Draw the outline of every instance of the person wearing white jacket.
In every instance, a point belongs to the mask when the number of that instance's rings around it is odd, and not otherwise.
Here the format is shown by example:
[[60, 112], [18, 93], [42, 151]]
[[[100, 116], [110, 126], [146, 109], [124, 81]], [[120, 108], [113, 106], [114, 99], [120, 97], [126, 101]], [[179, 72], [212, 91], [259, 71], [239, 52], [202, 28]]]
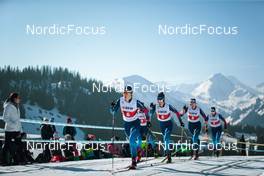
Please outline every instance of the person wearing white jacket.
[[5, 102], [4, 105], [4, 109], [3, 118], [5, 122], [5, 131], [8, 132], [22, 132], [22, 128], [20, 120], [20, 111], [18, 105], [15, 104], [11, 102]]
[[[3, 149], [3, 153], [4, 165], [10, 165], [13, 158], [14, 163], [17, 164], [21, 162], [19, 157], [20, 155], [21, 136], [22, 128], [20, 120], [20, 112], [19, 108], [20, 98], [18, 94], [19, 93], [11, 93], [10, 95], [5, 102], [4, 105], [3, 119], [5, 123], [5, 141]], [[10, 154], [11, 158], [7, 156]]]

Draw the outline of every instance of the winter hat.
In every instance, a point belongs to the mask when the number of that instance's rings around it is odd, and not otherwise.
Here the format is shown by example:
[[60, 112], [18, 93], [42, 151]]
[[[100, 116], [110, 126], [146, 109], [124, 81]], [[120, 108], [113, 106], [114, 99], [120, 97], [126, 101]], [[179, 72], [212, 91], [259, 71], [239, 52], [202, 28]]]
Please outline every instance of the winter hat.
[[132, 93], [133, 91], [132, 87], [129, 85], [128, 85], [124, 87], [124, 92]]
[[211, 112], [216, 112], [216, 108], [215, 107], [211, 107]]
[[67, 123], [72, 123], [72, 118], [70, 117], [67, 118]]
[[160, 92], [157, 97], [157, 100], [165, 100], [165, 96], [163, 92]]
[[190, 101], [190, 103], [196, 103], [196, 99], [195, 98], [191, 98]]

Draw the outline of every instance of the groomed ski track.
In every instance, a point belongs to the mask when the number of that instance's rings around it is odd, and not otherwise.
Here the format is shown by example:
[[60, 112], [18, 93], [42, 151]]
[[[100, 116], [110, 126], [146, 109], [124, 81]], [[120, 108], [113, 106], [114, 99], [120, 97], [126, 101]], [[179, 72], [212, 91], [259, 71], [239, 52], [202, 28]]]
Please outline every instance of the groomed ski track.
[[55, 163], [35, 164], [20, 166], [10, 166], [0, 167], [0, 174], [4, 176], [59, 176], [82, 175], [94, 175], [98, 176], [105, 175], [114, 175], [127, 176], [132, 175], [145, 176], [156, 175], [154, 176], [175, 175], [183, 175], [187, 176], [202, 175], [206, 175], [225, 176], [232, 175], [243, 176], [247, 175], [254, 176], [264, 176], [264, 156], [252, 156], [248, 157], [234, 156], [223, 156], [218, 158], [210, 157], [202, 157], [198, 160], [188, 160], [188, 157], [173, 157], [173, 163], [169, 164], [160, 164], [161, 158], [145, 161], [138, 164], [138, 170], [117, 170], [130, 164], [130, 158], [114, 158], [114, 173], [111, 172], [112, 166], [111, 159], [90, 160]]

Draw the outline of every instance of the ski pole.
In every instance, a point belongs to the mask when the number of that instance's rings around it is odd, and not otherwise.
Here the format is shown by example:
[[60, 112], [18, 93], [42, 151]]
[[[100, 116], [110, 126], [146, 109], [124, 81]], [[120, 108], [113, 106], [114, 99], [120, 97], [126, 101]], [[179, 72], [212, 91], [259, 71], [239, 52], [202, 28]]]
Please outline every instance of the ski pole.
[[[113, 112], [112, 119], [112, 146], [114, 150], [114, 137], [115, 139], [114, 132], [115, 118], [115, 116]], [[112, 173], [114, 169], [114, 155], [112, 152]]]
[[145, 150], [146, 154], [146, 162], [148, 158], [148, 133], [147, 131], [146, 140], [146, 150], [145, 148], [146, 152]]
[[188, 137], [188, 135], [184, 129], [184, 127], [182, 127], [184, 135], [185, 135], [187, 141], [188, 139], [189, 138], [191, 137]]
[[[158, 140], [158, 138], [157, 137], [150, 128], [148, 128], [149, 130], [149, 134], [152, 138], [152, 141], [154, 137], [154, 141], [159, 141]], [[156, 149], [155, 142], [154, 143], [153, 149], [154, 151], [154, 158], [156, 153], [157, 155], [156, 151], [157, 153]]]
[[183, 130], [184, 130], [182, 126], [181, 129], [181, 139], [180, 140], [182, 144], [183, 134]]
[[[181, 154], [182, 152], [182, 144], [183, 134], [183, 130], [184, 130], [182, 126], [181, 129], [181, 136], [180, 140], [181, 144]], [[181, 156], [179, 153], [179, 158], [180, 160], [180, 156]]]
[[151, 131], [150, 127], [147, 127], [147, 131], [146, 140], [146, 161], [148, 158], [148, 147], [149, 143], [148, 145], [148, 139], [151, 135]]

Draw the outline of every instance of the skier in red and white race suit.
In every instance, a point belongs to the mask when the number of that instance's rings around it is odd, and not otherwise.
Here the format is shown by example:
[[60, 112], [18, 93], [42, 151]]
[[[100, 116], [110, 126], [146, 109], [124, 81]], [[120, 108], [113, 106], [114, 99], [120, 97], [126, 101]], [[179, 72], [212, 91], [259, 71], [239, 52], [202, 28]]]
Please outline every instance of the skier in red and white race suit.
[[160, 122], [160, 126], [163, 137], [164, 144], [165, 148], [165, 152], [167, 159], [167, 163], [171, 163], [171, 152], [169, 149], [170, 137], [173, 127], [173, 121], [172, 123], [173, 118], [172, 114], [175, 113], [182, 127], [184, 127], [184, 123], [182, 121], [180, 117], [180, 113], [171, 105], [166, 103], [165, 100], [165, 96], [163, 92], [160, 92], [157, 97], [157, 104], [150, 103], [152, 104], [150, 105], [151, 109], [150, 112], [151, 116], [155, 113], [159, 122]]
[[182, 110], [181, 115], [182, 116], [186, 113], [187, 113], [188, 119], [188, 128], [190, 132], [192, 135], [192, 139], [193, 149], [191, 152], [191, 158], [193, 158], [194, 154], [194, 149], [195, 151], [195, 155], [194, 159], [197, 160], [199, 157], [199, 151], [200, 141], [199, 137], [201, 130], [202, 126], [201, 124], [200, 117], [202, 116], [204, 120], [205, 125], [204, 127], [206, 132], [208, 128], [207, 125], [207, 118], [204, 112], [201, 108], [197, 106], [196, 99], [192, 98], [190, 101], [190, 105], [189, 107], [185, 105]]
[[137, 114], [140, 111], [144, 112], [147, 116], [148, 110], [141, 101], [134, 99], [133, 96], [133, 91], [131, 86], [125, 86], [124, 92], [123, 93], [123, 97], [119, 98], [116, 102], [112, 102], [110, 110], [111, 113], [115, 113], [120, 108], [122, 115], [124, 123], [125, 134], [129, 140], [131, 156], [132, 158], [132, 162], [129, 168], [130, 169], [136, 169], [137, 163], [137, 156], [139, 153], [137, 149], [138, 147], [137, 141], [140, 137], [140, 121]]
[[[140, 158], [143, 152], [142, 147], [142, 140], [145, 139], [146, 139], [146, 150], [145, 152], [148, 152], [148, 149], [150, 149], [154, 150], [155, 146], [154, 140], [153, 138], [153, 134], [152, 134], [150, 129], [151, 125], [149, 115], [146, 115], [143, 111], [139, 111], [138, 113], [138, 117], [140, 121], [140, 136], [141, 136], [138, 143], [138, 151], [141, 151], [141, 154], [138, 154], [137, 161], [138, 163], [140, 160]], [[147, 148], [150, 146], [152, 148]], [[146, 153], [144, 154], [147, 155]]]
[[212, 141], [214, 145], [214, 156], [215, 154], [218, 158], [219, 157], [221, 146], [220, 139], [222, 132], [222, 126], [221, 121], [225, 122], [224, 123], [224, 127], [225, 131], [227, 128], [227, 123], [223, 116], [220, 113], [216, 112], [216, 108], [215, 107], [211, 107], [211, 112], [207, 117], [211, 132]]

